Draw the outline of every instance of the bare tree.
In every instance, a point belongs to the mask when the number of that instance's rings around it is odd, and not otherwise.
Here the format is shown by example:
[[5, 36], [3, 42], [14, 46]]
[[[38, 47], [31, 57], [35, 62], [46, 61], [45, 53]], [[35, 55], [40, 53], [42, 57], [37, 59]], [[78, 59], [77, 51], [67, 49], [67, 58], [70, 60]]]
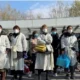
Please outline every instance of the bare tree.
[[[15, 9], [11, 8], [11, 6], [9, 5], [4, 6], [6, 7], [0, 8], [0, 20], [11, 20], [24, 19], [26, 18], [26, 15], [23, 14]], [[25, 16], [25, 17], [24, 18], [24, 16]]]
[[72, 7], [71, 7], [69, 12], [71, 17], [75, 17], [80, 16], [80, 1], [79, 0], [75, 0], [73, 4], [72, 3]]
[[[80, 1], [75, 0], [72, 5], [69, 5], [67, 1], [66, 0], [66, 4], [65, 5], [64, 1], [57, 1], [57, 3], [51, 7], [48, 9], [50, 9], [49, 13], [46, 14], [50, 15], [47, 17], [51, 18], [55, 18], [68, 17], [75, 17], [73, 16], [77, 17], [75, 16], [80, 16]], [[16, 10], [17, 9], [13, 9], [10, 5], [6, 5], [5, 7], [0, 7], [0, 20], [16, 20], [25, 19], [23, 20], [28, 19], [39, 19], [44, 18], [44, 14], [40, 12], [39, 12], [35, 14], [35, 12], [31, 9], [29, 10], [25, 13], [22, 12], [21, 14], [21, 12]]]
[[26, 19], [34, 19], [33, 11], [32, 10], [28, 10], [26, 14]]
[[66, 1], [66, 6], [63, 1], [58, 1], [56, 5], [54, 6], [53, 7], [50, 12], [50, 14], [49, 12], [50, 18], [54, 18], [67, 17], [69, 16], [69, 6], [67, 2]]
[[40, 13], [39, 12], [36, 16], [37, 19], [41, 19], [42, 18], [42, 14]]

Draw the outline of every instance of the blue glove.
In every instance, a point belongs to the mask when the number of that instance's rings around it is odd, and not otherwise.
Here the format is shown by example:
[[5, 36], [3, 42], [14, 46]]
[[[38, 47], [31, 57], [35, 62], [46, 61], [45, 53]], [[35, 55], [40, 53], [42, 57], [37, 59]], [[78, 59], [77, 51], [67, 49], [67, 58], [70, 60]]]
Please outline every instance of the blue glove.
[[24, 59], [28, 58], [27, 53], [26, 51], [23, 51], [23, 57]]

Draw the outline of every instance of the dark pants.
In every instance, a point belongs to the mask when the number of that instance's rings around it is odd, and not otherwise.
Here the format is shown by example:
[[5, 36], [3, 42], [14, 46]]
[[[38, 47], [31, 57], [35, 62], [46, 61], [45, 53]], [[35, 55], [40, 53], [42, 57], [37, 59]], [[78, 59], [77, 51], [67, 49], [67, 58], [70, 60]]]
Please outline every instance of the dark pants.
[[78, 57], [77, 55], [77, 59], [80, 64], [80, 53]]
[[54, 50], [54, 73], [57, 73], [57, 70], [58, 66], [56, 64], [58, 56], [58, 50]]
[[41, 80], [41, 74], [42, 70], [38, 70], [38, 80]]
[[22, 70], [16, 70], [18, 71], [12, 70], [11, 71], [11, 75], [13, 75], [13, 80], [18, 78], [17, 77], [19, 74], [19, 79], [17, 80], [22, 80], [23, 72]]
[[[44, 71], [42, 70], [38, 70], [38, 80], [42, 80], [41, 77], [41, 73]], [[46, 70], [46, 80], [48, 80], [48, 70]]]
[[32, 54], [31, 60], [34, 62], [30, 65], [30, 72], [31, 70], [34, 74], [35, 72], [35, 64], [36, 54]]
[[73, 78], [74, 77], [75, 67], [76, 66], [70, 66], [69, 70], [68, 68], [65, 69], [66, 75], [70, 74], [69, 73], [68, 69], [69, 71], [70, 70], [71, 77]]

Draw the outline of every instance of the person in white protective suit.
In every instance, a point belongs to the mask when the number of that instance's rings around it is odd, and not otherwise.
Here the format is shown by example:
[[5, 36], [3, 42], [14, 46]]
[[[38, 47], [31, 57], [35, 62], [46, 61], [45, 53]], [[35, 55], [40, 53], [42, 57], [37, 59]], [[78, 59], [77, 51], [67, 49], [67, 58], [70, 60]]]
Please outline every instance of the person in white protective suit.
[[7, 69], [11, 66], [7, 66], [9, 65], [8, 59], [9, 61], [8, 55], [10, 48], [10, 44], [9, 40], [7, 36], [4, 32], [2, 26], [0, 24], [0, 68], [1, 76], [1, 80], [5, 80], [6, 74], [4, 73], [6, 73], [5, 69]]
[[46, 25], [42, 25], [41, 30], [41, 34], [39, 36], [37, 42], [37, 46], [38, 44], [45, 45], [46, 45], [46, 52], [40, 53], [42, 52], [38, 52], [36, 56], [35, 70], [36, 68], [38, 71], [38, 79], [41, 80], [40, 73], [41, 75], [42, 70], [45, 71], [46, 71], [46, 80], [48, 80], [48, 72], [49, 70], [53, 70], [54, 66], [53, 52], [53, 49], [51, 45], [52, 41], [52, 37], [51, 34], [48, 33], [48, 30]]
[[10, 40], [11, 42], [11, 71], [12, 75], [14, 75], [12, 79], [12, 80], [17, 79], [17, 75], [19, 75], [19, 79], [17, 80], [22, 80], [22, 77], [24, 69], [24, 55], [26, 54], [27, 48], [27, 43], [25, 35], [22, 33], [21, 34], [20, 27], [17, 25], [16, 24], [13, 28], [13, 32], [14, 31], [12, 35]]
[[[73, 79], [74, 79], [75, 66], [77, 62], [77, 57], [79, 50], [78, 49], [78, 45], [77, 38], [73, 32], [73, 30], [72, 26], [68, 26], [67, 28], [67, 32], [65, 33], [61, 39], [61, 42], [62, 54], [67, 53], [67, 54], [70, 59], [71, 64], [70, 62], [70, 67], [69, 70], [70, 68], [71, 77], [70, 78]], [[68, 73], [68, 69], [64, 69], [66, 70], [66, 77], [69, 78], [69, 74]]]

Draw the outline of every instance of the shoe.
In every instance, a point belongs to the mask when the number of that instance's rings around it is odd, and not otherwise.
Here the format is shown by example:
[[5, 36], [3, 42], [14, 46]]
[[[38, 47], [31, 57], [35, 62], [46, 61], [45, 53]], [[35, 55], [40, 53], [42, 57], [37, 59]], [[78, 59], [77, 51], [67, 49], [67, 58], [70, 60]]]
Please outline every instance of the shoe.
[[68, 79], [70, 79], [69, 74], [66, 74], [65, 78]]
[[71, 76], [70, 79], [75, 79], [75, 77], [73, 76]]
[[14, 79], [18, 79], [16, 75], [14, 78]]
[[22, 78], [17, 79], [20, 80], [22, 80]]
[[46, 80], [49, 80], [49, 78], [46, 78]]
[[60, 73], [64, 72], [64, 69], [63, 68], [59, 68], [57, 69], [58, 73]]
[[18, 80], [14, 78], [14, 77], [12, 78], [10, 79], [12, 80]]
[[14, 80], [14, 78], [11, 78], [11, 80]]
[[38, 80], [42, 80], [41, 77], [41, 75], [38, 75]]
[[57, 72], [56, 74], [55, 72], [53, 76], [58, 76]]
[[28, 72], [27, 76], [28, 74], [28, 77], [32, 77], [32, 72]]

